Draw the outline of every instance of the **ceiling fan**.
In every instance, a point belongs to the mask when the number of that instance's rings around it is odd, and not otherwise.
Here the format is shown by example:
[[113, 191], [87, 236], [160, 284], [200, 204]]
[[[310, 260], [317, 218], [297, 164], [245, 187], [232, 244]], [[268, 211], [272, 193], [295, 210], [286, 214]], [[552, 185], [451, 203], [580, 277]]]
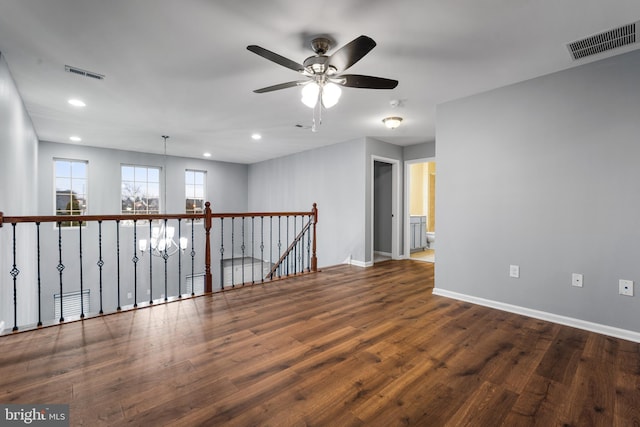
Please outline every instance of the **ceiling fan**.
[[367, 36], [361, 35], [330, 55], [325, 54], [331, 47], [331, 40], [325, 36], [312, 39], [311, 46], [315, 54], [305, 59], [302, 64], [289, 59], [256, 45], [247, 46], [248, 50], [273, 62], [299, 73], [307, 79], [286, 82], [254, 90], [255, 93], [263, 93], [302, 85], [302, 102], [310, 108], [320, 107], [329, 108], [337, 103], [341, 94], [340, 86], [367, 89], [394, 89], [399, 81], [385, 78], [355, 74], [341, 74], [369, 53], [376, 45], [375, 41]]

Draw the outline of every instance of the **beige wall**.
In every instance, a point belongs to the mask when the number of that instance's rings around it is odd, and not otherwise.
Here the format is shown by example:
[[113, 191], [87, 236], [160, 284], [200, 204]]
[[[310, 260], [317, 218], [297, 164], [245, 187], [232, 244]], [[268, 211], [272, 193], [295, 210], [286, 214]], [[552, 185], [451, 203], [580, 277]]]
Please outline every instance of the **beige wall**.
[[410, 192], [409, 211], [410, 215], [423, 216], [427, 216], [427, 231], [435, 231], [435, 182], [436, 166], [435, 162], [430, 162], [426, 163], [410, 164], [410, 183], [411, 181]]

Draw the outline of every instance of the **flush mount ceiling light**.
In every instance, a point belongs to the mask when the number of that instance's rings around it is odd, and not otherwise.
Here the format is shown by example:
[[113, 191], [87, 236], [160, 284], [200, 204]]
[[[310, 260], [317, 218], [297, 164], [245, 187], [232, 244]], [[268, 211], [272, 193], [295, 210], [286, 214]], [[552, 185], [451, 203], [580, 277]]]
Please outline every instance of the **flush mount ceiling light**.
[[258, 141], [256, 140], [260, 140], [262, 138], [261, 134], [257, 133], [253, 133], [251, 136], [252, 139]]
[[398, 127], [399, 127], [403, 120], [401, 117], [394, 116], [392, 117], [387, 117], [382, 120], [382, 121], [388, 129], [394, 129]]
[[81, 100], [77, 99], [69, 99], [68, 102], [71, 105], [77, 107], [85, 107], [86, 105], [86, 103]]
[[80, 142], [83, 140], [80, 137], [76, 136], [71, 136], [69, 139], [74, 142]]
[[202, 154], [204, 155], [202, 156], [207, 157], [211, 157], [212, 154], [208, 152], [206, 152]]

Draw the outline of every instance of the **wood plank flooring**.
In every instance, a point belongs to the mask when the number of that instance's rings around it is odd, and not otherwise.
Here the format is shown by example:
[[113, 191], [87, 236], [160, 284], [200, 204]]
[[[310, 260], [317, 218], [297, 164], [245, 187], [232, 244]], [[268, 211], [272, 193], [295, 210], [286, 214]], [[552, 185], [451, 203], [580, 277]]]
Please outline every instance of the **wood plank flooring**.
[[328, 268], [317, 274], [227, 292], [24, 333], [0, 337], [0, 403], [70, 403], [71, 425], [274, 426], [627, 426], [640, 425], [640, 344], [629, 342], [432, 295], [434, 264], [406, 260], [384, 262], [367, 269], [347, 265]]

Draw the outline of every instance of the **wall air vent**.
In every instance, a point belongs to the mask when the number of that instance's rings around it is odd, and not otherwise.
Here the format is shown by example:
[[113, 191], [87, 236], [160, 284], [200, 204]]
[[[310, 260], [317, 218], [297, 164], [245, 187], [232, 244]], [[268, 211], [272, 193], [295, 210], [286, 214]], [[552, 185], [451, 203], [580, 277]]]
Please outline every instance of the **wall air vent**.
[[88, 77], [99, 80], [103, 80], [105, 77], [105, 75], [81, 69], [80, 68], [67, 65], [65, 65], [65, 71], [76, 74]]
[[630, 24], [606, 31], [568, 44], [567, 46], [572, 57], [575, 60], [593, 55], [631, 44], [636, 43], [636, 27], [640, 22], [635, 22]]

